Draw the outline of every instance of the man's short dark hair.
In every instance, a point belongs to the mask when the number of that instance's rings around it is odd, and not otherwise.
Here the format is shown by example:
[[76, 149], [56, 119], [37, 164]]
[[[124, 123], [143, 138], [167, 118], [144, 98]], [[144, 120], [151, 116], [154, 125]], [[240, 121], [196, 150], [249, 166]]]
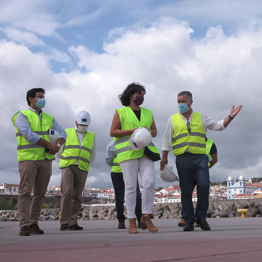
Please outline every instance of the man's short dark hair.
[[37, 92], [41, 92], [45, 94], [45, 90], [42, 88], [33, 88], [29, 90], [28, 89], [26, 99], [29, 106], [30, 106], [30, 102], [29, 98], [32, 97], [30, 98], [35, 98]]
[[192, 93], [188, 91], [183, 91], [179, 93], [178, 96], [188, 95], [187, 96], [188, 98], [192, 100]]

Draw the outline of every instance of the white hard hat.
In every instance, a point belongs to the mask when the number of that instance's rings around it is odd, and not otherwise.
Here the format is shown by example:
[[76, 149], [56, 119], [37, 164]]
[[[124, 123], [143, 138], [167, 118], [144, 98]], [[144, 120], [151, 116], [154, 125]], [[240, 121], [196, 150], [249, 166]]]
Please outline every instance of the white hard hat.
[[49, 142], [53, 144], [56, 144], [58, 139], [60, 135], [61, 134], [57, 131], [52, 129], [49, 129]]
[[173, 171], [173, 168], [170, 166], [166, 164], [164, 170], [160, 172], [160, 176], [164, 181], [169, 182], [179, 181], [179, 179]]
[[137, 151], [143, 148], [144, 148], [150, 144], [152, 140], [152, 137], [148, 129], [144, 127], [140, 127], [135, 130], [130, 138], [130, 145], [132, 149]]
[[89, 125], [91, 122], [90, 114], [86, 111], [82, 111], [80, 112], [79, 112], [76, 118], [76, 122], [81, 125]]

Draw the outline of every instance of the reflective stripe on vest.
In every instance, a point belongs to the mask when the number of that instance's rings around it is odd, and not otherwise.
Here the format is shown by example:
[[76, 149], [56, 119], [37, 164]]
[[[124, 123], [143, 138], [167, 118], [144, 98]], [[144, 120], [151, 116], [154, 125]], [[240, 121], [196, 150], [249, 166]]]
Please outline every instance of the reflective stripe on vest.
[[75, 128], [68, 128], [70, 129], [66, 129], [67, 137], [66, 143], [65, 143], [63, 151], [60, 158], [59, 168], [64, 168], [69, 166], [77, 162], [78, 160], [78, 168], [80, 169], [88, 172], [90, 164], [90, 160], [93, 146], [95, 137], [94, 133], [90, 132], [91, 131], [86, 132], [80, 147], [79, 139], [75, 130]]
[[[46, 149], [42, 146], [30, 143], [29, 141], [24, 138], [18, 130], [15, 123], [19, 112], [12, 117], [12, 120], [15, 128], [17, 143], [17, 152], [18, 162], [23, 161], [30, 160], [37, 161], [35, 160], [54, 159], [55, 156], [46, 152]], [[49, 142], [49, 129], [53, 127], [53, 117], [43, 112], [42, 113], [42, 117], [41, 122], [39, 115], [35, 112], [29, 109], [20, 112], [28, 119], [31, 130], [35, 133], [39, 135], [43, 139]]]
[[208, 166], [210, 166], [211, 157], [210, 153], [212, 146], [214, 142], [213, 140], [209, 139], [207, 139], [206, 144], [206, 153], [208, 157]]
[[[121, 124], [121, 130], [127, 130], [136, 128], [144, 126], [148, 128], [151, 128], [153, 121], [152, 111], [141, 107], [141, 113], [140, 122], [137, 117], [133, 111], [129, 106], [128, 106], [118, 109], [117, 110], [119, 116]], [[139, 149], [141, 150], [136, 151], [131, 148], [129, 140], [131, 136], [129, 136], [131, 135], [120, 138], [114, 137], [115, 145], [116, 152], [119, 163], [123, 162], [123, 161], [132, 159], [141, 158], [144, 154], [144, 149]]]
[[191, 118], [190, 125], [191, 131], [189, 132], [186, 124], [180, 114], [178, 113], [172, 116], [172, 120], [174, 132], [172, 139], [172, 149], [175, 156], [183, 154], [188, 149], [190, 153], [197, 154], [206, 154], [206, 145], [205, 143], [206, 133], [203, 129], [202, 117], [200, 113], [194, 112]]

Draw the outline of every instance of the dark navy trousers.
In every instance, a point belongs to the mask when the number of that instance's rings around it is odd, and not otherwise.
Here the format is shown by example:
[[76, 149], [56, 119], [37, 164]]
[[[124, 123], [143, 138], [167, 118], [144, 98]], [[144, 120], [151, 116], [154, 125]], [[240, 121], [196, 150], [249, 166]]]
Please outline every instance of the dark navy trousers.
[[[124, 202], [125, 190], [125, 186], [122, 173], [117, 173], [111, 172], [111, 178], [115, 192], [115, 199], [116, 205], [117, 217], [118, 221], [123, 221], [125, 220], [124, 211]], [[137, 218], [137, 222], [141, 220], [142, 213], [141, 208], [141, 203], [142, 203], [140, 190], [138, 182], [137, 183], [137, 196], [135, 212]]]
[[[176, 164], [179, 177], [180, 181], [181, 193], [182, 213], [182, 217], [185, 219], [186, 223], [193, 223], [197, 219], [202, 219], [206, 218], [209, 202], [209, 191], [210, 181], [209, 177], [208, 156], [205, 154], [196, 154], [186, 153], [181, 155], [176, 156]], [[192, 195], [195, 185], [197, 185], [197, 203], [195, 215], [192, 199]]]

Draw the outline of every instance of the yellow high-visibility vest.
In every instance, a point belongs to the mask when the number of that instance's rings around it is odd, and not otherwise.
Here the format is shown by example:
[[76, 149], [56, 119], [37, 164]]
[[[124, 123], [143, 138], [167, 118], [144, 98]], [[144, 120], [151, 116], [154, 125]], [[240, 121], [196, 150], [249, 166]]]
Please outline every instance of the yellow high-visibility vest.
[[[31, 160], [35, 161], [38, 160], [50, 159], [50, 160], [55, 158], [55, 156], [46, 152], [46, 148], [35, 144], [30, 143], [28, 140], [23, 137], [17, 128], [15, 123], [17, 116], [19, 112], [17, 112], [12, 118], [13, 123], [15, 127], [16, 136], [17, 140], [17, 152], [18, 162], [22, 161]], [[35, 133], [39, 135], [43, 139], [49, 142], [49, 129], [53, 127], [53, 117], [43, 112], [42, 113], [42, 117], [41, 121], [39, 115], [35, 112], [29, 109], [22, 111], [20, 111], [23, 115], [27, 117], [31, 130]]]
[[64, 143], [64, 148], [60, 158], [59, 169], [64, 168], [69, 166], [77, 162], [78, 160], [78, 168], [80, 169], [88, 172], [90, 164], [90, 160], [93, 146], [95, 137], [95, 133], [88, 131], [86, 132], [82, 142], [80, 146], [80, 144], [75, 128], [70, 128], [65, 130], [67, 134], [67, 138], [65, 144]]
[[122, 173], [122, 172], [121, 168], [117, 159], [117, 155], [115, 158], [114, 156], [112, 163], [111, 172], [116, 173]]
[[206, 153], [208, 157], [208, 166], [210, 166], [211, 156], [210, 152], [213, 144], [215, 142], [213, 140], [209, 139], [207, 139], [206, 144]]
[[[121, 126], [121, 130], [127, 130], [136, 128], [141, 127], [146, 127], [150, 129], [152, 125], [153, 121], [152, 111], [141, 107], [141, 115], [140, 122], [137, 117], [133, 111], [129, 106], [115, 110], [118, 112], [120, 118]], [[136, 151], [131, 148], [129, 138], [130, 140], [131, 135], [130, 135], [123, 137], [119, 138], [114, 136], [115, 146], [118, 162], [120, 163], [124, 161], [132, 159], [141, 158], [144, 154], [145, 149], [141, 149], [137, 151]], [[159, 153], [159, 152], [155, 145], [154, 145], [152, 141], [148, 147], [152, 152]]]
[[180, 114], [178, 113], [172, 116], [172, 120], [174, 131], [172, 138], [172, 149], [175, 156], [180, 155], [185, 153], [186, 149], [188, 149], [190, 153], [197, 154], [206, 154], [206, 142], [205, 144], [206, 133], [203, 128], [202, 118], [201, 113], [193, 112], [190, 122], [190, 133], [186, 124]]

